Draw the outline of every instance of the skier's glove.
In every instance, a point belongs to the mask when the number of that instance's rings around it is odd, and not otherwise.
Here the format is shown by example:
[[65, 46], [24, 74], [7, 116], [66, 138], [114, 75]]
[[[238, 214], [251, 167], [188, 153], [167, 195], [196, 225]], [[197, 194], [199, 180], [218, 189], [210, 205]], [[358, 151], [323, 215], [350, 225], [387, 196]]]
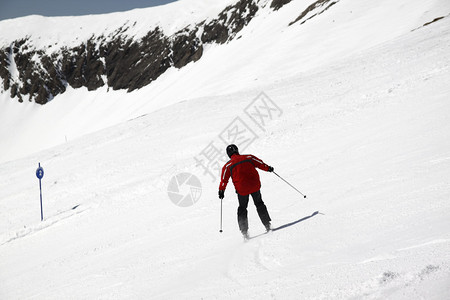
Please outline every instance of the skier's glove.
[[223, 190], [219, 190], [218, 195], [219, 195], [219, 199], [223, 199], [224, 197], [224, 191]]
[[275, 169], [271, 166], [269, 166], [268, 172], [273, 172], [274, 170]]

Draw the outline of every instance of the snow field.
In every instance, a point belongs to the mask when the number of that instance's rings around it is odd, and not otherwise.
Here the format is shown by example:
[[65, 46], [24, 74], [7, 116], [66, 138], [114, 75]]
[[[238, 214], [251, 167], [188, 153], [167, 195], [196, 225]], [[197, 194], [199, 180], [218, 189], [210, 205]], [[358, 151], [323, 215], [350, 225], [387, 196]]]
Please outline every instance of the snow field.
[[[125, 298], [154, 299], [332, 299], [448, 299], [450, 289], [449, 183], [450, 143], [449, 134], [450, 20], [444, 20], [357, 53], [269, 84], [253, 85], [230, 94], [206, 96], [160, 106], [142, 116], [82, 137], [23, 158], [1, 163], [0, 172], [0, 299], [55, 299], [68, 298], [121, 299]], [[283, 109], [283, 115], [271, 121], [247, 151], [275, 167], [275, 171], [309, 196], [303, 199], [273, 174], [261, 172], [262, 194], [273, 220], [274, 228], [285, 227], [244, 244], [237, 229], [236, 214], [237, 203], [231, 184], [227, 189], [224, 204], [224, 233], [219, 233], [219, 215], [218, 184], [196, 167], [193, 158], [212, 141], [261, 92], [260, 88]], [[202, 196], [199, 202], [188, 208], [177, 207], [170, 200], [165, 189], [170, 176], [182, 171], [192, 172], [202, 180]], [[46, 221], [39, 223], [38, 183], [34, 173], [39, 161], [46, 171], [43, 183]], [[254, 237], [264, 231], [251, 202], [249, 208], [250, 231]], [[167, 76], [162, 86], [183, 72], [196, 72], [195, 65]], [[99, 92], [93, 101], [105, 101]], [[145, 95], [143, 90], [126, 97]], [[130, 111], [139, 106], [133, 102]]]
[[[274, 13], [267, 5], [259, 10], [256, 17], [238, 34], [239, 38], [226, 45], [206, 45], [202, 59], [181, 69], [170, 69], [150, 85], [130, 94], [123, 91], [114, 91], [103, 88], [93, 92], [82, 89], [70, 90], [42, 108], [35, 104], [17, 105], [10, 104], [6, 93], [0, 94], [0, 111], [2, 123], [7, 123], [0, 130], [1, 136], [10, 147], [0, 148], [0, 161], [13, 160], [76, 138], [185, 100], [243, 92], [250, 89], [265, 90], [268, 86], [277, 85], [284, 80], [332, 63], [406, 34], [439, 16], [447, 16], [450, 12], [450, 4], [446, 1], [398, 1], [394, 4], [384, 1], [382, 5], [371, 1], [341, 1], [325, 12], [301, 25], [286, 26], [310, 5], [310, 1], [296, 0]], [[32, 38], [30, 43], [37, 47], [42, 46], [39, 41], [55, 41], [69, 48], [73, 39], [67, 42], [67, 37], [77, 36], [81, 40], [86, 40], [94, 33], [107, 36], [114, 30], [98, 28], [104, 18], [118, 26], [127, 20], [137, 20], [149, 25], [140, 27], [140, 35], [145, 34], [157, 20], [164, 19], [167, 23], [163, 28], [172, 26], [182, 29], [186, 20], [182, 17], [190, 10], [196, 11], [188, 20], [192, 23], [203, 18], [214, 18], [219, 10], [234, 1], [224, 0], [211, 5], [196, 3], [192, 0], [181, 0], [165, 6], [110, 15], [56, 18], [46, 18], [31, 26], [24, 26], [24, 32], [33, 28], [41, 34], [43, 27], [58, 31], [55, 38], [53, 32], [47, 32], [45, 38], [38, 38], [34, 31], [29, 34]], [[0, 22], [0, 31], [8, 33], [5, 38], [13, 39], [21, 33], [8, 28], [15, 24], [13, 19]], [[69, 30], [77, 27], [71, 26], [75, 22], [92, 29], [84, 32], [86, 36]], [[57, 26], [47, 26], [46, 22], [56, 22]], [[29, 123], [16, 120], [30, 120]], [[28, 24], [28, 20], [22, 20], [24, 24]], [[30, 151], [29, 143], [33, 145]]]

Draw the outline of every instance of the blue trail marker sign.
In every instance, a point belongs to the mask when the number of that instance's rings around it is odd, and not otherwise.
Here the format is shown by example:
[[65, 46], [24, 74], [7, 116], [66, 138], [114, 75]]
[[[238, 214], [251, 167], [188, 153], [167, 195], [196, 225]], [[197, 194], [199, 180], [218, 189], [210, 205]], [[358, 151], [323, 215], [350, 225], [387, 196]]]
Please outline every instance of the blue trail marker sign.
[[42, 194], [41, 179], [42, 179], [44, 175], [44, 171], [39, 162], [38, 169], [36, 171], [36, 175], [39, 180], [40, 195], [40, 199], [41, 215], [41, 221], [43, 221], [43, 213], [42, 198]]

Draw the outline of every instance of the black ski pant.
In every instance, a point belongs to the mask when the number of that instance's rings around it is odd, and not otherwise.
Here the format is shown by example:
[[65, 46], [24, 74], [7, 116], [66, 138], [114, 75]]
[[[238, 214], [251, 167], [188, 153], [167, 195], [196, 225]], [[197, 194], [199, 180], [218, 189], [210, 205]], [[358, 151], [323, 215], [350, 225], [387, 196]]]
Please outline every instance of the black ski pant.
[[[245, 195], [245, 196], [238, 194], [239, 205], [237, 213], [239, 228], [245, 234], [248, 230], [248, 223], [247, 210], [249, 199], [249, 195]], [[270, 223], [271, 219], [267, 210], [267, 208], [262, 199], [260, 191], [258, 191], [251, 194], [259, 216], [263, 224], [266, 226]]]

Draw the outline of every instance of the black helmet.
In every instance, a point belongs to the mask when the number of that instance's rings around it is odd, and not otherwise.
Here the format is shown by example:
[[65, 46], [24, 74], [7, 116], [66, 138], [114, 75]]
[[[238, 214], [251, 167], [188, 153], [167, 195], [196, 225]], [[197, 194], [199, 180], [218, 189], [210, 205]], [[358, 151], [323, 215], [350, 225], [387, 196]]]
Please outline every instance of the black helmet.
[[228, 156], [231, 158], [232, 155], [235, 154], [239, 154], [238, 147], [236, 145], [232, 144], [228, 146], [227, 145], [226, 151]]

